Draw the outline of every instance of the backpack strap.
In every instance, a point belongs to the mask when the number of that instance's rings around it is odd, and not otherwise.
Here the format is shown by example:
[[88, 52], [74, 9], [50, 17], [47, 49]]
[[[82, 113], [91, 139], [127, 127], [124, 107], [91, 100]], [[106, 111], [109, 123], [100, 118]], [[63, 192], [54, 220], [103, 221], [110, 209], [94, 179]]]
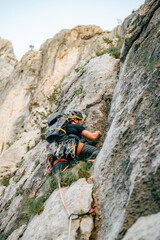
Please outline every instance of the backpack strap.
[[67, 132], [63, 129], [61, 128], [60, 128], [55, 128], [62, 131], [65, 133]]

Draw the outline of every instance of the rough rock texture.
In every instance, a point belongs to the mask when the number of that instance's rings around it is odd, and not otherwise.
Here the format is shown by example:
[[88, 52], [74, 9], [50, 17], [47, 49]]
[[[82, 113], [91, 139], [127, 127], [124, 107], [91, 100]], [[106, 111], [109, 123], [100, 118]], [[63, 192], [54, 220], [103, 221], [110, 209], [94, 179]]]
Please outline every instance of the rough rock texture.
[[[138, 10], [125, 19], [124, 23], [112, 32], [104, 32], [97, 26], [78, 26], [71, 30], [63, 30], [53, 38], [46, 41], [37, 52], [32, 50], [25, 54], [21, 60], [14, 65], [13, 71], [7, 72], [6, 79], [0, 87], [0, 153], [0, 178], [1, 182], [0, 191], [0, 230], [3, 234], [12, 233], [8, 238], [16, 240], [41, 239], [67, 239], [68, 220], [64, 209], [60, 201], [58, 190], [49, 189], [52, 177], [44, 177], [44, 161], [47, 155], [46, 144], [44, 137], [47, 117], [54, 111], [66, 112], [72, 108], [76, 108], [82, 111], [84, 116], [84, 123], [89, 131], [102, 130], [102, 136], [97, 146], [102, 147], [94, 165], [94, 186], [91, 178], [81, 179], [62, 190], [70, 212], [76, 212], [87, 211], [94, 202], [97, 206], [96, 217], [89, 217], [73, 222], [72, 229], [72, 239], [118, 240], [130, 236], [130, 232], [136, 231], [143, 221], [155, 221], [155, 218], [159, 218], [160, 206], [160, 141], [159, 137], [160, 121], [159, 105], [160, 101], [160, 61], [160, 27], [159, 23], [160, 1], [149, 0]], [[41, 199], [44, 204], [39, 215], [30, 215], [27, 211], [27, 203]], [[110, 56], [106, 52], [107, 48], [113, 47], [124, 39], [123, 43], [120, 60]], [[152, 234], [153, 228], [143, 228], [141, 232]], [[140, 219], [138, 218], [158, 213], [156, 215]], [[111, 44], [108, 38], [114, 40]]]
[[[32, 220], [28, 226], [22, 238], [23, 240], [28, 239], [37, 239], [41, 240], [46, 239], [59, 239], [63, 240], [68, 238], [68, 229], [69, 225], [68, 216], [61, 200], [59, 190], [55, 190], [49, 198], [45, 203], [44, 207], [44, 211], [40, 215], [36, 215]], [[78, 213], [82, 211], [87, 212], [91, 205], [92, 199], [92, 189], [93, 185], [87, 183], [85, 179], [81, 179], [74, 183], [68, 188], [63, 188], [63, 195], [68, 209], [70, 213]], [[72, 226], [71, 239], [77, 239], [78, 231], [82, 232], [80, 237], [83, 239], [89, 240], [90, 235], [93, 228], [93, 220], [91, 216], [78, 220], [72, 221]], [[87, 222], [87, 229], [80, 226], [86, 225]], [[41, 224], [41, 227], [38, 226]]]
[[23, 234], [26, 229], [26, 225], [22, 225], [19, 229], [16, 230], [6, 239], [11, 240], [20, 239], [20, 238]]
[[[160, 6], [160, 1], [150, 0], [146, 0], [145, 4], [144, 4], [140, 7], [138, 11], [137, 11], [132, 15], [132, 19], [131, 17], [127, 19], [123, 26], [123, 31], [126, 31], [124, 43], [122, 50], [121, 56], [121, 60], [124, 60], [129, 50], [132, 46], [132, 45], [136, 40], [136, 47], [142, 43], [149, 33], [151, 34], [153, 28], [152, 24], [153, 19], [152, 18], [156, 11], [157, 11], [157, 18], [155, 22], [154, 21], [153, 26], [158, 20], [158, 9]], [[146, 26], [150, 24], [150, 28], [146, 31]], [[145, 32], [147, 34], [142, 34]], [[127, 27], [126, 25], [127, 23]]]
[[16, 63], [14, 70], [9, 77], [9, 87], [7, 84], [0, 96], [0, 115], [2, 116], [0, 119], [1, 132], [0, 141], [0, 151], [2, 152], [7, 147], [6, 144], [10, 146], [16, 140], [20, 137], [21, 133], [29, 130], [25, 126], [25, 121], [29, 115], [29, 104], [32, 98], [33, 93], [37, 83], [38, 83], [38, 73], [41, 66], [36, 62], [39, 61], [40, 55], [38, 51], [38, 53], [30, 51], [26, 55], [25, 59], [23, 58], [20, 63]]
[[106, 110], [107, 108], [110, 109], [110, 104], [113, 94], [114, 90], [117, 80], [117, 71], [119, 64], [119, 60], [115, 59], [107, 54], [90, 60], [90, 62], [86, 64], [81, 66], [80, 70], [76, 73], [71, 74], [69, 77], [65, 78], [61, 86], [62, 92], [59, 97], [61, 103], [59, 109], [66, 112], [70, 109], [74, 109], [77, 108], [83, 112], [86, 126], [88, 130], [93, 131], [99, 129], [103, 134], [101, 141], [103, 140], [106, 129], [103, 128], [105, 127], [104, 123], [107, 123], [107, 118], [108, 114]]
[[160, 213], [159, 213], [145, 217], [142, 217], [138, 219], [134, 225], [128, 230], [123, 240], [142, 240], [140, 239], [147, 240], [159, 240], [160, 238]]
[[[142, 30], [133, 41], [132, 37], [134, 33], [134, 29], [138, 27], [137, 23], [140, 13], [135, 15], [135, 28], [131, 25], [130, 34], [132, 43], [129, 50], [127, 45], [125, 50], [125, 44], [123, 51], [127, 53], [124, 63], [121, 63], [120, 76], [114, 92], [109, 117], [109, 123], [110, 127], [108, 132], [102, 149], [99, 155], [95, 165], [94, 177], [97, 190], [96, 192], [97, 204], [99, 207], [99, 220], [97, 216], [97, 226], [100, 230], [96, 239], [121, 239], [125, 233], [140, 216], [146, 216], [160, 211], [160, 191], [159, 187], [160, 181], [160, 139], [159, 135], [160, 125], [159, 126], [160, 118], [159, 108], [160, 98], [160, 75], [159, 66], [160, 53], [159, 18], [160, 8], [148, 9], [148, 4], [157, 4], [157, 1], [151, 1], [141, 9], [148, 11], [144, 14], [147, 18]], [[126, 41], [129, 41], [128, 34]]]
[[[13, 232], [9, 237], [10, 240], [14, 239], [14, 240], [21, 236], [20, 240], [21, 239], [64, 239], [68, 239], [68, 226], [69, 222], [68, 220], [68, 216], [61, 200], [60, 193], [58, 190], [55, 190], [45, 203], [43, 212], [39, 215], [36, 215], [28, 225], [29, 226], [23, 225], [18, 229]], [[92, 190], [93, 184], [88, 184], [85, 179], [81, 179], [76, 182], [72, 184], [69, 188], [63, 188], [63, 195], [68, 209], [70, 213], [74, 213], [81, 212], [82, 210], [87, 212], [91, 205], [92, 199]], [[93, 226], [93, 220], [91, 216], [78, 220], [72, 222], [71, 239], [77, 239], [78, 232], [82, 233], [81, 234], [81, 238], [86, 240], [90, 237]]]
[[[63, 30], [52, 39], [47, 40], [37, 52], [31, 50], [23, 56], [20, 62], [16, 63], [15, 67], [9, 78], [9, 85], [5, 86], [0, 96], [0, 113], [2, 117], [0, 120], [1, 131], [0, 142], [1, 140], [0, 171], [1, 181], [4, 182], [4, 176], [10, 178], [8, 187], [0, 186], [1, 199], [0, 204], [0, 229], [2, 233], [14, 232], [10, 235], [10, 239], [16, 239], [20, 238], [25, 239], [62, 239], [67, 238], [68, 224], [68, 220], [65, 211], [60, 203], [58, 196], [58, 192], [54, 191], [44, 205], [44, 210], [40, 215], [36, 215], [34, 218], [27, 215], [24, 209], [27, 202], [31, 199], [41, 197], [45, 192], [50, 180], [44, 177], [44, 161], [46, 158], [47, 152], [45, 148], [46, 142], [42, 140], [46, 125], [46, 121], [49, 115], [54, 111], [61, 111], [66, 112], [73, 107], [83, 111], [85, 124], [90, 131], [101, 130], [103, 134], [98, 146], [102, 146], [103, 140], [105, 136], [107, 119], [110, 107], [110, 104], [117, 81], [117, 70], [119, 67], [119, 60], [112, 57], [105, 53], [97, 57], [97, 53], [106, 50], [109, 46], [104, 40], [108, 33], [102, 31], [99, 27], [93, 26], [79, 26], [71, 30]], [[69, 188], [63, 189], [65, 199], [70, 210], [75, 212], [88, 211], [93, 201], [92, 196], [92, 189], [93, 185], [86, 182], [83, 178]], [[90, 239], [94, 226], [92, 217], [89, 217], [73, 222], [72, 233], [72, 239]], [[48, 228], [38, 228], [43, 221]], [[65, 225], [64, 231], [56, 226], [63, 226], [62, 221]], [[49, 227], [50, 219], [52, 219], [53, 228]]]
[[7, 79], [13, 70], [16, 62], [17, 61], [13, 51], [13, 48], [11, 42], [7, 40], [0, 38], [0, 93], [1, 93], [3, 89], [7, 82]]
[[[0, 140], [0, 150], [1, 152], [9, 147], [17, 140], [21, 138], [24, 131], [29, 132], [33, 130], [40, 133], [43, 125], [43, 120], [46, 120], [48, 115], [57, 110], [61, 109], [66, 110], [73, 107], [77, 107], [83, 110], [97, 104], [97, 108], [94, 106], [95, 114], [103, 115], [104, 120], [106, 117], [104, 113], [106, 106], [106, 101], [110, 102], [117, 79], [117, 69], [119, 61], [107, 55], [96, 57], [96, 53], [109, 47], [103, 39], [106, 34], [101, 31], [99, 27], [90, 26], [82, 27], [79, 26], [71, 30], [63, 30], [52, 39], [47, 40], [41, 47], [40, 51], [36, 52], [32, 50], [27, 53], [22, 57], [21, 61], [16, 64], [14, 70], [10, 76], [10, 86], [5, 88], [0, 97], [0, 113], [2, 117], [0, 120], [1, 131]], [[99, 123], [101, 130], [102, 128], [103, 120]], [[92, 125], [94, 125], [93, 116], [92, 118]], [[19, 157], [16, 157], [15, 162], [17, 162]], [[63, 98], [65, 94], [68, 99]], [[91, 128], [95, 131], [95, 126]], [[71, 90], [68, 95], [69, 87]], [[82, 107], [80, 105], [83, 100]], [[93, 99], [93, 94], [95, 95]]]
[[36, 144], [40, 139], [39, 131], [29, 131], [31, 132], [26, 133], [28, 132], [23, 133], [21, 138], [14, 143], [0, 155], [0, 172], [1, 176], [4, 174], [8, 173], [8, 171], [12, 173], [17, 170], [16, 165], [18, 163], [22, 160], [24, 155], [27, 151], [28, 150], [35, 146]]
[[[44, 177], [44, 169], [41, 165], [46, 157], [46, 153], [45, 142], [41, 142], [32, 149], [26, 153], [19, 163], [19, 167], [17, 167], [17, 170], [14, 175], [10, 180], [10, 185], [6, 189], [0, 201], [0, 217], [1, 221], [0, 230], [3, 232], [5, 228], [7, 233], [16, 226], [16, 227], [22, 224], [26, 224], [27, 222], [25, 218], [26, 217], [22, 217], [22, 211], [21, 207], [28, 198], [34, 198], [46, 179]], [[23, 188], [23, 194], [17, 194], [18, 189]], [[38, 167], [36, 164], [36, 161], [39, 161]], [[21, 221], [17, 219], [21, 219], [22, 223]]]

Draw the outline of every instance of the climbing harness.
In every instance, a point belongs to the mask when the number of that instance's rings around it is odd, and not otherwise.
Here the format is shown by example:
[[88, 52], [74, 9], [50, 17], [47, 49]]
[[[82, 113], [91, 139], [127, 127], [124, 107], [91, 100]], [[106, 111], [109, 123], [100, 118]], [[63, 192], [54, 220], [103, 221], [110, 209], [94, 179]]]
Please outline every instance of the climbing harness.
[[75, 138], [69, 138], [68, 140], [62, 141], [59, 145], [55, 155], [56, 155], [56, 156], [58, 159], [63, 157], [65, 154], [66, 158], [69, 154], [72, 158], [75, 158], [76, 154], [76, 142]]
[[[64, 161], [69, 163], [69, 161], [66, 159], [75, 159], [76, 156], [78, 156], [80, 152], [83, 145], [83, 144], [80, 143], [78, 147], [78, 155], [76, 153], [76, 139], [74, 138], [70, 138], [67, 140], [63, 141], [58, 145], [56, 144], [55, 143], [53, 147], [52, 144], [47, 144], [46, 148], [52, 152], [52, 153], [53, 154], [49, 153], [45, 162], [45, 171], [44, 175], [51, 175], [54, 173], [55, 165], [60, 162], [64, 162]], [[69, 166], [69, 164], [68, 164], [67, 169]], [[64, 157], [65, 155], [65, 159]], [[66, 168], [65, 169], [66, 171]]]
[[[54, 174], [55, 170], [55, 165], [60, 162], [67, 162], [68, 164], [68, 160], [66, 159], [60, 158], [62, 159], [58, 159], [54, 161], [53, 158], [52, 154], [50, 153], [49, 153], [46, 160], [45, 165], [45, 170], [44, 175], [48, 175], [50, 176]], [[62, 172], [63, 172], [68, 169], [69, 165], [69, 164], [61, 171]]]
[[65, 162], [63, 161], [68, 162], [68, 160], [66, 159], [56, 159], [58, 160], [54, 161], [53, 166], [54, 166], [59, 162]]

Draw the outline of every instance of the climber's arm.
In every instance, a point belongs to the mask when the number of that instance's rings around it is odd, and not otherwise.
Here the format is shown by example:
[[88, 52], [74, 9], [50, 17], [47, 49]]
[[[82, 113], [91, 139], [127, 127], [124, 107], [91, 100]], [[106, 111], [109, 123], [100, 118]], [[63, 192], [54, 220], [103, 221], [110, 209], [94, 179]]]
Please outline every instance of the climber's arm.
[[89, 140], [96, 141], [94, 140], [98, 139], [99, 136], [101, 136], [101, 132], [99, 131], [95, 131], [97, 132], [92, 133], [86, 130], [83, 130], [81, 134], [81, 135], [85, 137]]

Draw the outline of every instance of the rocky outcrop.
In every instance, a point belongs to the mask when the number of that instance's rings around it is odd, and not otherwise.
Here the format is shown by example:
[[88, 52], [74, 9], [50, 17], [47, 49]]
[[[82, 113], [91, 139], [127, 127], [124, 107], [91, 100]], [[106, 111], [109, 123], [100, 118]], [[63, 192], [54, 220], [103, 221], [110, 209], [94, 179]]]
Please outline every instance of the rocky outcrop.
[[[22, 237], [22, 239], [33, 239], [42, 237], [43, 240], [48, 237], [55, 239], [64, 239], [67, 235], [68, 221], [67, 216], [59, 201], [57, 203], [58, 191], [54, 191], [45, 203], [43, 212], [30, 219], [31, 225], [27, 225], [29, 220], [24, 209], [27, 202], [33, 199], [39, 199], [47, 187], [48, 181], [44, 176], [44, 161], [46, 158], [47, 152], [45, 148], [45, 141], [41, 140], [46, 127], [46, 121], [48, 116], [54, 111], [61, 111], [66, 112], [72, 108], [77, 108], [83, 112], [85, 123], [90, 131], [100, 130], [104, 133], [98, 146], [102, 146], [103, 140], [105, 136], [107, 119], [110, 107], [110, 104], [117, 81], [117, 70], [119, 67], [119, 60], [112, 57], [107, 54], [96, 54], [105, 51], [109, 46], [104, 40], [108, 33], [102, 31], [99, 27], [93, 26], [79, 26], [71, 30], [64, 30], [59, 33], [52, 39], [47, 40], [41, 47], [38, 52], [31, 50], [23, 56], [20, 62], [16, 63], [14, 70], [9, 77], [10, 87], [5, 88], [1, 95], [1, 113], [3, 117], [0, 121], [2, 131], [1, 140], [1, 154], [0, 158], [1, 172], [1, 181], [3, 181], [5, 176], [10, 178], [10, 185], [5, 188], [4, 186], [0, 188], [1, 191], [0, 226], [1, 231], [5, 233], [14, 231], [9, 238], [12, 239]], [[84, 179], [63, 190], [68, 207], [75, 212], [88, 211], [93, 201], [92, 196], [92, 184], [90, 179], [88, 184]], [[72, 239], [82, 238], [89, 239], [92, 234], [94, 226], [92, 217], [88, 217], [74, 222], [72, 230]], [[39, 231], [32, 225], [39, 226], [39, 222], [49, 222], [53, 216], [52, 227], [57, 229], [57, 233], [50, 232], [50, 224], [45, 231]], [[63, 218], [65, 225], [63, 232], [61, 228], [58, 231], [57, 224], [60, 225]], [[56, 221], [58, 215], [60, 222]], [[74, 199], [72, 192], [74, 190]]]
[[[11, 234], [8, 239], [13, 240], [18, 239], [21, 235], [21, 239], [63, 239], [68, 239], [68, 217], [67, 215], [61, 199], [59, 190], [55, 190], [45, 203], [44, 206], [44, 211], [40, 215], [36, 215], [28, 225], [29, 226], [23, 225], [18, 229]], [[85, 179], [81, 179], [74, 183], [68, 188], [63, 188], [63, 195], [68, 208], [70, 213], [76, 213], [82, 211], [87, 212], [91, 205], [92, 199], [92, 189], [93, 185], [87, 183]], [[82, 239], [89, 239], [93, 228], [93, 220], [91, 216], [89, 216], [82, 219], [72, 221], [72, 226], [71, 239], [78, 239], [78, 232], [81, 232]]]
[[147, 240], [151, 240], [149, 239], [155, 240], [160, 239], [160, 213], [159, 213], [145, 217], [142, 217], [137, 220], [135, 224], [128, 230], [123, 240], [138, 240], [142, 239]]
[[[68, 217], [61, 201], [60, 195], [58, 190], [53, 192], [53, 193], [45, 203], [44, 210], [40, 216], [35, 216], [34, 218], [28, 226], [22, 238], [23, 239], [49, 239], [47, 238], [56, 239], [68, 239]], [[91, 206], [92, 198], [92, 184], [88, 184], [85, 179], [81, 179], [73, 184], [67, 189], [63, 188], [63, 195], [68, 208], [71, 213], [79, 212], [83, 209], [86, 213]], [[86, 240], [90, 237], [93, 226], [93, 220], [91, 216], [79, 220], [73, 221], [72, 224], [72, 228], [71, 239], [77, 239], [78, 231], [82, 232], [81, 233], [81, 238]], [[41, 223], [41, 228], [39, 228], [39, 223]], [[88, 227], [82, 227], [86, 225]]]
[[[102, 31], [98, 26], [78, 26], [71, 30], [63, 30], [53, 38], [46, 41], [37, 52], [32, 50], [25, 54], [20, 62], [16, 63], [13, 70], [9, 74], [0, 95], [0, 121], [1, 131], [0, 142], [1, 150], [0, 161], [1, 184], [6, 186], [0, 186], [0, 229], [3, 234], [11, 233], [8, 240], [29, 239], [66, 239], [68, 235], [68, 217], [62, 204], [54, 177], [44, 177], [44, 161], [48, 153], [45, 145], [44, 134], [46, 127], [46, 120], [53, 111], [62, 111], [66, 113], [69, 109], [74, 108], [81, 110], [84, 116], [84, 123], [90, 131], [100, 130], [103, 134], [97, 146], [102, 148], [89, 174], [68, 186], [62, 188], [63, 195], [70, 213], [88, 211], [92, 204], [96, 204], [96, 216], [89, 216], [72, 222], [71, 239], [90, 239], [103, 240], [134, 239], [134, 234], [138, 238], [149, 236], [156, 230], [155, 238], [160, 235], [157, 229], [159, 222], [160, 203], [159, 176], [160, 165], [159, 138], [159, 104], [160, 100], [159, 89], [160, 46], [159, 21], [159, 1], [149, 0], [141, 8], [125, 19], [124, 23], [111, 33]], [[107, 51], [118, 50], [123, 42], [120, 60], [109, 55]], [[28, 207], [38, 203], [40, 211], [29, 213]], [[155, 226], [149, 224], [156, 222]]]
[[[103, 39], [106, 33], [103, 33], [99, 27], [81, 27], [79, 26], [72, 30], [63, 30], [52, 39], [47, 40], [41, 47], [40, 51], [36, 52], [32, 50], [24, 55], [20, 62], [17, 63], [13, 72], [10, 78], [10, 87], [5, 89], [4, 90], [1, 96], [1, 104], [0, 113], [2, 117], [0, 121], [2, 132], [0, 139], [0, 146], [1, 152], [13, 144], [16, 140], [20, 139], [24, 131], [29, 132], [32, 128], [37, 133], [38, 130], [40, 134], [43, 122], [51, 112], [56, 111], [59, 107], [64, 110], [68, 108], [79, 106], [83, 99], [83, 106], [78, 108], [85, 109], [87, 104], [90, 107], [96, 103], [99, 103], [96, 114], [103, 114], [102, 108], [104, 108], [105, 98], [110, 100], [116, 83], [116, 73], [119, 61], [109, 56], [103, 56], [95, 59], [96, 53], [108, 47], [108, 46]], [[97, 91], [96, 98], [91, 100], [90, 96], [93, 95], [94, 91]], [[68, 98], [64, 102], [63, 97], [66, 93]], [[57, 104], [62, 101], [65, 103], [58, 107]], [[72, 86], [70, 93], [68, 96], [68, 89]], [[100, 102], [104, 96], [104, 105]], [[99, 107], [102, 113], [98, 112]], [[107, 69], [105, 64], [109, 64]], [[107, 82], [103, 83], [105, 78]], [[93, 75], [89, 73], [93, 71]], [[98, 78], [99, 83], [96, 82]], [[86, 80], [87, 77], [90, 81]], [[106, 88], [108, 89], [106, 94]]]
[[[125, 37], [123, 46], [121, 54], [121, 59], [123, 62], [129, 50], [132, 46], [132, 45], [136, 40], [136, 44], [137, 46], [141, 44], [145, 39], [150, 32], [151, 31], [152, 32], [153, 27], [152, 29], [153, 14], [155, 17], [155, 12], [157, 12], [157, 18], [158, 16], [158, 10], [160, 6], [160, 2], [159, 1], [151, 0], [147, 0], [139, 9], [139, 10], [135, 12], [132, 16], [132, 17], [127, 18], [122, 27], [123, 31], [125, 31]], [[157, 19], [154, 19], [154, 21], [153, 26], [158, 21], [158, 17]], [[146, 32], [146, 26], [149, 25], [150, 27]]]
[[29, 104], [32, 98], [35, 87], [38, 82], [38, 74], [40, 65], [36, 63], [38, 62], [41, 54], [31, 51], [26, 54], [25, 61], [24, 58], [20, 62], [16, 64], [13, 72], [9, 77], [9, 88], [7, 84], [0, 96], [0, 113], [2, 117], [0, 119], [1, 131], [0, 142], [0, 146], [1, 152], [9, 146], [13, 144], [15, 140], [20, 138], [21, 133], [28, 130], [25, 125], [25, 122], [30, 113], [29, 110]]
[[[158, 19], [160, 9], [156, 7], [153, 12], [151, 7], [150, 12], [144, 14], [147, 18], [143, 27], [143, 31], [133, 39], [134, 29], [130, 34], [132, 43], [128, 52], [128, 46], [121, 51], [128, 53], [121, 63], [120, 76], [114, 92], [109, 117], [109, 121], [110, 127], [108, 132], [102, 149], [96, 162], [94, 170], [94, 178], [97, 190], [97, 204], [99, 207], [99, 220], [97, 216], [97, 225], [100, 229], [98, 235], [98, 239], [121, 239], [125, 233], [136, 221], [141, 216], [145, 216], [156, 213], [160, 211], [160, 192], [158, 186], [160, 184], [159, 171], [160, 158], [159, 145], [160, 141], [158, 132], [159, 128], [159, 102], [160, 97], [159, 92], [160, 87], [159, 74], [159, 58], [160, 54], [159, 49], [159, 23]], [[130, 29], [138, 28], [136, 17], [135, 19], [135, 26]], [[146, 4], [157, 4], [157, 1], [151, 1]], [[140, 13], [136, 14], [137, 18], [141, 17]], [[129, 35], [127, 35], [127, 41], [129, 40]], [[145, 9], [148, 5], [140, 9]]]
[[13, 48], [11, 42], [7, 40], [0, 38], [0, 93], [1, 93], [4, 87], [7, 83], [7, 79], [13, 70], [16, 62], [17, 61], [13, 51]]

